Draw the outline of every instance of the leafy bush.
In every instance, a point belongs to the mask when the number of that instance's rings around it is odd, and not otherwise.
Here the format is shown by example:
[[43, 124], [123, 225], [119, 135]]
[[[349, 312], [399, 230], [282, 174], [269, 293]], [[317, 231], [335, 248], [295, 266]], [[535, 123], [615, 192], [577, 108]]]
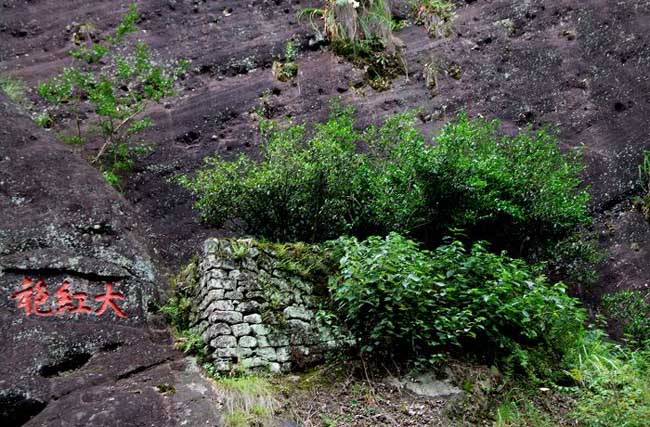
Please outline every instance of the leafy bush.
[[362, 243], [355, 238], [341, 238], [333, 244], [342, 252], [339, 273], [331, 278], [329, 286], [333, 303], [332, 311], [338, 314], [363, 351], [394, 354], [411, 359], [439, 357], [452, 347], [494, 349], [496, 356], [516, 356], [521, 367], [534, 370], [539, 367], [526, 365], [527, 348], [537, 346], [544, 351], [547, 358], [559, 357], [581, 332], [585, 314], [576, 301], [565, 294], [565, 287], [562, 283], [550, 284], [521, 261], [488, 252], [482, 243], [475, 243], [469, 251], [457, 240], [439, 247], [434, 251], [421, 250], [417, 244], [393, 232], [385, 238], [372, 237]]
[[[394, 231], [437, 242], [451, 228], [465, 228], [470, 236], [494, 241], [519, 253], [569, 234], [577, 225], [588, 222], [587, 193], [579, 189], [581, 167], [575, 157], [561, 154], [554, 137], [546, 132], [523, 132], [512, 138], [499, 136], [496, 123], [480, 119], [471, 120], [464, 114], [444, 128], [434, 145], [427, 144], [415, 125], [414, 113], [405, 113], [391, 117], [381, 126], [371, 126], [362, 132], [355, 130], [351, 108], [335, 108], [329, 120], [316, 126], [310, 134], [304, 125], [283, 128], [267, 121], [263, 129], [268, 140], [262, 147], [262, 162], [255, 162], [242, 155], [232, 162], [216, 156], [206, 159], [207, 167], [199, 171], [194, 178], [181, 177], [180, 182], [198, 197], [196, 206], [205, 220], [220, 227], [228, 220], [241, 219], [249, 232], [271, 239], [286, 241], [322, 241], [346, 234], [362, 237]], [[363, 145], [365, 153], [359, 152], [356, 145]]]
[[499, 122], [481, 119], [471, 120], [463, 113], [453, 122], [447, 125], [436, 139], [434, 170], [430, 193], [431, 203], [438, 212], [438, 225], [466, 229], [481, 237], [497, 242], [512, 242], [518, 254], [525, 245], [541, 245], [546, 240], [561, 239], [578, 225], [589, 223], [590, 219], [587, 203], [589, 199], [588, 193], [580, 188], [582, 184], [580, 174], [583, 168], [576, 153], [564, 154], [560, 151], [556, 137], [546, 130], [521, 132], [513, 137], [501, 136], [498, 132]]
[[245, 221], [248, 229], [262, 236], [283, 241], [312, 241], [329, 239], [351, 231], [359, 222], [363, 208], [361, 193], [363, 189], [358, 172], [363, 167], [363, 157], [356, 154], [354, 141], [359, 137], [354, 128], [349, 110], [338, 110], [327, 123], [317, 125], [314, 134], [307, 139], [305, 126], [296, 126], [282, 131], [270, 122], [265, 130], [268, 140], [262, 148], [263, 162], [257, 163], [242, 155], [232, 162], [216, 157], [206, 159], [208, 167], [200, 171], [194, 179], [181, 177], [180, 182], [199, 196], [197, 206], [204, 219], [221, 226], [228, 219], [240, 218]]
[[[174, 87], [176, 80], [185, 70], [187, 62], [183, 60], [173, 64], [159, 65], [152, 57], [148, 46], [142, 42], [125, 44], [125, 36], [137, 30], [136, 23], [139, 17], [136, 5], [132, 4], [113, 34], [107, 36], [105, 42], [94, 42], [90, 36], [86, 37], [87, 43], [69, 52], [80, 63], [73, 67], [64, 69], [62, 73], [38, 85], [38, 93], [52, 106], [48, 113], [55, 113], [52, 119], [70, 117], [74, 120], [74, 135], [64, 138], [75, 144], [84, 144], [98, 132], [102, 144], [92, 163], [99, 161], [106, 153], [110, 153], [109, 160], [104, 162], [102, 170], [110, 183], [115, 184], [120, 181], [117, 173], [129, 164], [128, 160], [134, 153], [134, 137], [152, 125], [151, 119], [144, 116], [147, 105], [152, 102], [159, 102], [165, 97], [175, 94]], [[84, 123], [88, 118], [92, 119], [89, 125]], [[100, 60], [108, 64], [101, 67]]]
[[640, 348], [644, 347], [650, 349], [650, 304], [647, 298], [641, 291], [629, 290], [625, 290], [604, 296], [603, 301], [603, 306], [606, 314], [611, 318], [620, 323], [626, 341], [632, 346], [636, 348]]

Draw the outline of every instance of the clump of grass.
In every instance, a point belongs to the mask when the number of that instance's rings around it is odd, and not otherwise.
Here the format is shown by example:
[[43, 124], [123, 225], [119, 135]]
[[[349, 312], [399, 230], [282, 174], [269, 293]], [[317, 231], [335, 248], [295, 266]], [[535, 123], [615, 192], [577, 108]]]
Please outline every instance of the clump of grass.
[[26, 98], [26, 93], [27, 91], [25, 83], [21, 79], [8, 75], [0, 75], [0, 90], [6, 94], [11, 100], [19, 104], [25, 103]]
[[[366, 70], [366, 79], [371, 87], [377, 90], [385, 90], [389, 88], [391, 80], [401, 74], [406, 73], [406, 66], [403, 58], [399, 55], [398, 47], [403, 43], [391, 33], [397, 26], [392, 18], [389, 2], [385, 0], [328, 0], [323, 8], [310, 8], [304, 9], [299, 13], [299, 17], [308, 16], [319, 38], [326, 39], [330, 42], [335, 53], [347, 59], [357, 66]], [[316, 17], [322, 18], [323, 24], [323, 32], [315, 22]]]
[[591, 331], [574, 349], [569, 360], [569, 373], [579, 386], [578, 390], [579, 398], [572, 416], [588, 427], [646, 427], [650, 416], [650, 353], [646, 350], [638, 350], [634, 351], [608, 341], [602, 331]]
[[274, 425], [274, 415], [280, 405], [275, 396], [275, 388], [265, 377], [244, 373], [230, 377], [217, 377], [216, 381], [224, 391], [223, 407], [225, 412], [224, 419], [227, 426], [231, 427], [258, 426], [262, 427]]
[[410, 2], [415, 16], [415, 20], [418, 25], [423, 25], [431, 37], [441, 38], [451, 36], [452, 28], [452, 23], [455, 16], [455, 6], [452, 1], [446, 0], [411, 0]]
[[506, 400], [498, 406], [496, 411], [494, 427], [521, 427], [525, 426], [546, 427], [555, 427], [556, 425], [548, 416], [530, 401]]
[[[388, 0], [328, 0], [323, 8], [307, 8], [300, 11], [298, 17], [308, 16], [316, 32], [327, 38], [332, 42], [345, 41], [355, 44], [370, 40], [379, 40], [390, 50], [394, 49], [394, 40], [392, 34], [393, 21]], [[321, 17], [324, 24], [323, 35], [315, 22], [316, 17]]]

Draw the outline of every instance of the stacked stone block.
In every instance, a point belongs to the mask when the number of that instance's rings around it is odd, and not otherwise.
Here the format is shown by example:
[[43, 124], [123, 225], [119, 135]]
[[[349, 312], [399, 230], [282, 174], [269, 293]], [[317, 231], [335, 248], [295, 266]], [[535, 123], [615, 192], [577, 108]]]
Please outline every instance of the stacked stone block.
[[211, 359], [218, 370], [227, 371], [236, 363], [246, 368], [266, 369], [274, 373], [290, 371], [322, 360], [325, 352], [337, 345], [330, 332], [316, 320], [317, 298], [313, 295], [314, 284], [303, 278], [282, 268], [277, 256], [273, 251], [251, 240], [209, 239], [204, 244], [203, 256], [199, 266], [200, 278], [197, 291], [197, 302], [193, 312], [194, 327], [201, 335], [208, 347]]

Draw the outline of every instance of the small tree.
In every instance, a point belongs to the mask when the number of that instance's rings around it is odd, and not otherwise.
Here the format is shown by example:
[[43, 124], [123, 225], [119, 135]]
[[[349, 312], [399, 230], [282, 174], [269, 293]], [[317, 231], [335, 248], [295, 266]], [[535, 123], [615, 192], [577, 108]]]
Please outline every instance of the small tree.
[[[185, 72], [188, 62], [184, 60], [169, 64], [159, 64], [152, 58], [149, 47], [141, 40], [133, 44], [126, 43], [127, 34], [136, 32], [139, 15], [135, 5], [131, 4], [116, 30], [102, 42], [96, 42], [87, 27], [76, 33], [75, 41], [80, 47], [69, 52], [77, 61], [76, 65], [64, 69], [62, 73], [38, 85], [38, 92], [52, 107], [53, 112], [58, 113], [58, 117], [73, 117], [75, 124], [75, 135], [66, 137], [69, 143], [84, 144], [97, 134], [103, 143], [91, 163], [101, 162], [104, 175], [111, 184], [118, 185], [120, 180], [117, 171], [129, 169], [133, 163], [132, 155], [143, 148], [134, 146], [134, 136], [154, 124], [151, 119], [145, 116], [146, 107], [153, 102], [159, 102], [164, 98], [175, 94], [175, 83], [178, 77]], [[81, 126], [86, 118], [92, 119], [90, 126]], [[110, 152], [110, 160], [103, 159]]]

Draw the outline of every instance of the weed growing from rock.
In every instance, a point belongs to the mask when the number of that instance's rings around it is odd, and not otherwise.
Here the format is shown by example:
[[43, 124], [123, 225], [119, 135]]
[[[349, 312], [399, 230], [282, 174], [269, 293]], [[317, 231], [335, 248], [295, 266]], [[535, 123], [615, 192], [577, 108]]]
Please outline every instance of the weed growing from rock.
[[298, 66], [297, 62], [298, 48], [297, 44], [294, 40], [290, 40], [285, 44], [284, 61], [274, 61], [272, 67], [272, 71], [275, 77], [282, 82], [286, 82], [296, 77], [298, 73]]
[[639, 209], [647, 220], [650, 221], [650, 151], [644, 151], [644, 157], [642, 162], [638, 168], [638, 182], [641, 192], [641, 194], [634, 199], [634, 203]]
[[455, 16], [455, 5], [450, 0], [409, 0], [415, 16], [415, 20], [416, 24], [424, 26], [430, 36], [437, 38], [448, 37], [452, 31], [452, 23]]
[[[326, 39], [330, 42], [335, 53], [344, 57], [357, 66], [366, 70], [366, 78], [370, 86], [377, 90], [385, 90], [389, 88], [392, 80], [399, 75], [406, 73], [406, 65], [398, 50], [403, 43], [393, 35], [393, 29], [397, 25], [392, 18], [389, 1], [385, 0], [328, 0], [323, 8], [310, 8], [304, 9], [299, 13], [299, 17], [308, 16], [314, 29], [321, 39]], [[323, 27], [322, 33], [315, 21], [316, 17], [322, 17]]]
[[[133, 3], [115, 31], [101, 42], [97, 42], [89, 35], [77, 41], [81, 46], [70, 51], [71, 56], [77, 59], [78, 63], [38, 86], [38, 92], [51, 106], [48, 115], [59, 128], [65, 127], [67, 123], [72, 125], [72, 132], [66, 132], [64, 138], [68, 143], [82, 145], [99, 140], [101, 145], [91, 162], [99, 164], [108, 182], [116, 186], [120, 184], [120, 172], [128, 170], [133, 166], [133, 156], [147, 151], [142, 148], [136, 148], [136, 136], [154, 123], [145, 115], [148, 104], [176, 94], [174, 87], [177, 78], [185, 72], [187, 60], [162, 65], [152, 57], [149, 47], [144, 42], [126, 43], [127, 34], [136, 32], [139, 14]], [[80, 34], [89, 34], [88, 30]]]

